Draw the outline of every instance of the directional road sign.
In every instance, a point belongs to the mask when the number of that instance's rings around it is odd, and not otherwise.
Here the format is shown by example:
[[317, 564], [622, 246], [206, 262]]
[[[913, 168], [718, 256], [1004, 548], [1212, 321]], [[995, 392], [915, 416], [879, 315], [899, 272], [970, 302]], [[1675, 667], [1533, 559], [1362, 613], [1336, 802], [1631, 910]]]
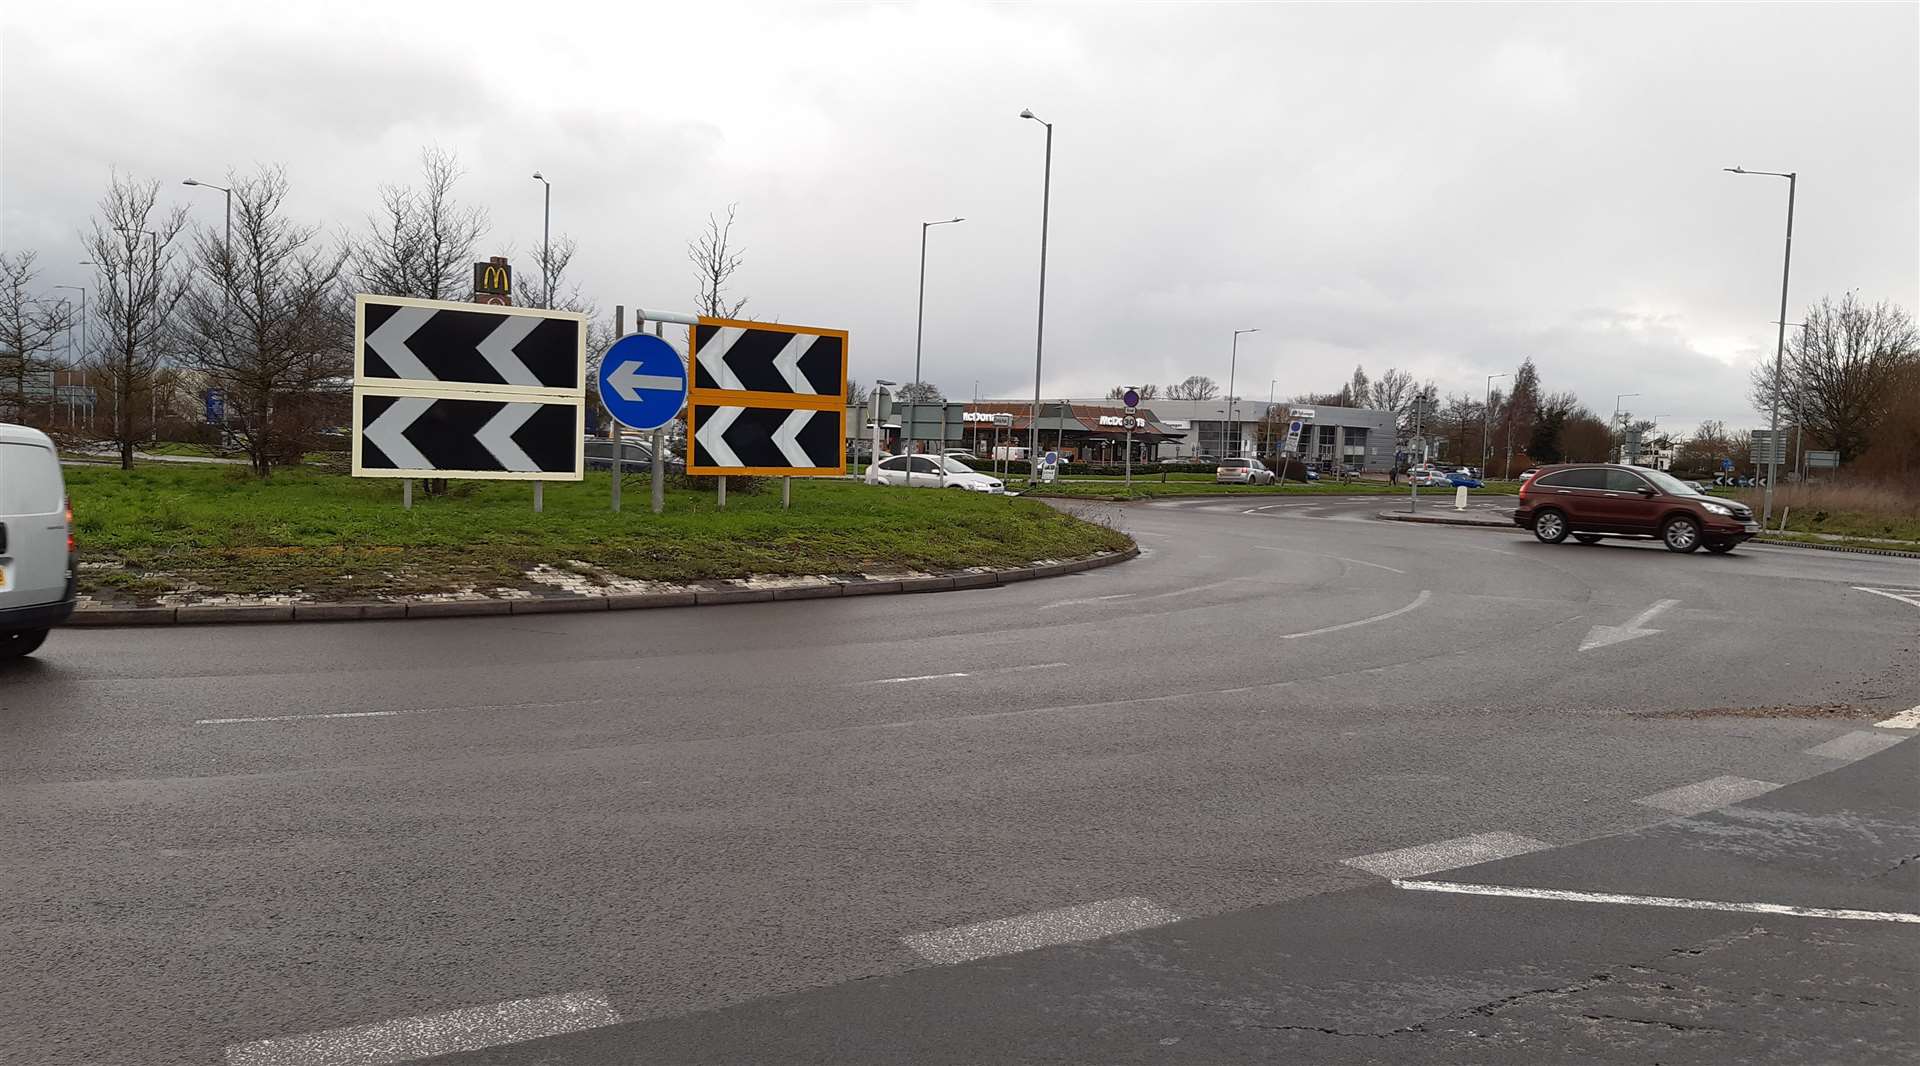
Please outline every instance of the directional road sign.
[[580, 480], [585, 400], [585, 315], [569, 312], [361, 294], [357, 296], [352, 448], [354, 476], [559, 480]]
[[844, 437], [847, 332], [838, 330], [701, 317], [691, 333], [692, 382], [688, 397], [688, 474], [837, 475], [845, 471]]
[[1122, 398], [1124, 406], [1130, 410], [1137, 407], [1139, 403], [1140, 397], [1139, 393], [1136, 389], [1128, 388], [1123, 394]]
[[662, 338], [645, 334], [632, 334], [620, 339], [603, 354], [599, 370], [599, 393], [610, 414], [625, 427], [637, 430], [652, 430], [668, 424], [679, 414], [685, 402], [688, 383], [686, 367], [677, 352]]
[[579, 480], [584, 404], [522, 400], [492, 396], [439, 397], [397, 390], [386, 393], [364, 390], [355, 395], [355, 475], [364, 476]]

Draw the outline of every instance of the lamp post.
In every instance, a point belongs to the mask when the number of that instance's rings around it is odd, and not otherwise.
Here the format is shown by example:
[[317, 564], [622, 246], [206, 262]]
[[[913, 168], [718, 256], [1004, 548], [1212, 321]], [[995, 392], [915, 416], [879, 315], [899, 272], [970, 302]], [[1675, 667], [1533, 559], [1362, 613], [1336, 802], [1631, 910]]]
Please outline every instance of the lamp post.
[[543, 182], [544, 189], [543, 206], [543, 240], [541, 265], [542, 275], [543, 303], [546, 308], [552, 309], [552, 287], [549, 274], [550, 266], [550, 224], [551, 184], [540, 171], [535, 171], [532, 177]]
[[[65, 285], [57, 285], [57, 289], [72, 289], [78, 291], [81, 295], [80, 327], [81, 331], [81, 358], [86, 357], [88, 334], [87, 318], [88, 290], [85, 286]], [[68, 323], [69, 353], [66, 368], [70, 376], [69, 386], [72, 386], [71, 376], [74, 370], [75, 362], [71, 354], [71, 345], [72, 324]], [[69, 428], [72, 428], [74, 420], [73, 407], [70, 394], [69, 403]], [[50, 417], [52, 410], [53, 398], [50, 394]], [[57, 389], [49, 390], [57, 394]]]
[[[1234, 432], [1236, 401], [1234, 390], [1237, 368], [1237, 342], [1240, 335], [1248, 333], [1259, 332], [1259, 328], [1234, 330], [1230, 358], [1230, 371], [1225, 432]], [[1244, 450], [1242, 441], [1236, 439], [1235, 444]], [[1223, 447], [1225, 442], [1223, 432]]]
[[[912, 425], [907, 431], [908, 438], [904, 452], [910, 472], [914, 441], [913, 433], [917, 428], [918, 405], [924, 398], [922, 394], [921, 359], [924, 322], [924, 302], [926, 269], [927, 233], [931, 226], [962, 222], [965, 218], [955, 218], [922, 223], [922, 231], [916, 336], [914, 385], [910, 418]], [[943, 429], [942, 450], [945, 445]]]
[[[183, 181], [184, 185], [211, 189], [222, 192], [225, 197], [225, 237], [223, 247], [223, 269], [224, 299], [230, 308], [232, 271], [231, 246], [232, 229], [231, 206], [232, 193], [231, 188], [216, 186], [190, 178]], [[223, 316], [228, 308], [223, 306]]]
[[1730, 173], [1787, 178], [1789, 182], [1781, 295], [1774, 369], [1770, 390], [1770, 427], [1767, 477], [1763, 493], [1763, 528], [1770, 519], [1773, 500], [1774, 484], [1777, 479], [1779, 455], [1779, 394], [1782, 387], [1782, 367], [1789, 286], [1794, 206], [1797, 187], [1797, 172], [1774, 172], [1752, 171], [1737, 166], [1723, 169]]
[[1509, 376], [1506, 372], [1487, 375], [1486, 386], [1486, 397], [1483, 409], [1483, 449], [1480, 473], [1483, 479], [1487, 476], [1487, 464], [1489, 455], [1490, 439], [1491, 393], [1491, 383], [1493, 379]]
[[[1620, 401], [1625, 398], [1636, 397], [1642, 395], [1637, 393], [1616, 394], [1616, 405], [1610, 426], [1610, 446], [1614, 427], [1620, 423]], [[1617, 448], [1609, 461], [1619, 461], [1621, 457]], [[1624, 448], [1624, 432], [1622, 432], [1622, 442], [1619, 448]]]
[[1019, 117], [1039, 122], [1046, 128], [1045, 159], [1043, 174], [1043, 208], [1036, 333], [1035, 388], [1030, 423], [1029, 473], [1028, 480], [1029, 485], [1038, 484], [1038, 466], [1041, 374], [1044, 332], [1044, 303], [1050, 194], [1051, 145], [1053, 125], [1038, 117], [1029, 109], [1023, 109]]

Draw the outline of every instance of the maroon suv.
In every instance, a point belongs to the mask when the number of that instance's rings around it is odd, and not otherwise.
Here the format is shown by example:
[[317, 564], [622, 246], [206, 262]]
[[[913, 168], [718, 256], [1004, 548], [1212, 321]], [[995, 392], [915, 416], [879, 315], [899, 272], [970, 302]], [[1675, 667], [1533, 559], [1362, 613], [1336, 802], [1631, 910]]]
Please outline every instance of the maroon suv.
[[1702, 546], [1715, 553], [1725, 553], [1761, 531], [1749, 507], [1735, 501], [1705, 496], [1664, 472], [1640, 467], [1609, 464], [1570, 464], [1543, 467], [1521, 487], [1514, 515], [1515, 524], [1533, 531], [1542, 542], [1558, 543], [1571, 534], [1579, 543], [1592, 544], [1607, 536], [1659, 537], [1672, 552], [1690, 552]]

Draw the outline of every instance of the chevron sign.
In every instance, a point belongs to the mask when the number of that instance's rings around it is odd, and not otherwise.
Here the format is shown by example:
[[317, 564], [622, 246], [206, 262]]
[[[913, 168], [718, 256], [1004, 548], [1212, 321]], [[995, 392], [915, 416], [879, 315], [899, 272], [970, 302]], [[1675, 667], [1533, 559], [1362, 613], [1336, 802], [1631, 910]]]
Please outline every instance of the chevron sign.
[[361, 294], [356, 297], [353, 464], [354, 476], [580, 480], [585, 398], [585, 316], [578, 313]]
[[688, 397], [688, 472], [694, 474], [831, 475], [844, 473], [845, 386], [848, 333], [838, 330], [701, 317], [692, 331], [690, 360], [693, 377]]

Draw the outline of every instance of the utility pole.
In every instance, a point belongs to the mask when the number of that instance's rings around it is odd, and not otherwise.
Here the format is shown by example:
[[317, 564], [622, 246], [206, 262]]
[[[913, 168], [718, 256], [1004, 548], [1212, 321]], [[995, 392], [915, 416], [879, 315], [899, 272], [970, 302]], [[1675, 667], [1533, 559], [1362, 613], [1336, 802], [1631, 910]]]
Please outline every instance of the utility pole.
[[1797, 172], [1769, 172], [1747, 171], [1738, 166], [1724, 169], [1730, 173], [1785, 177], [1789, 182], [1781, 293], [1775, 361], [1770, 390], [1770, 426], [1767, 476], [1763, 494], [1763, 528], [1771, 519], [1774, 485], [1777, 478], [1780, 454], [1779, 416], [1780, 410], [1780, 392], [1783, 388], [1782, 371], [1789, 288], [1794, 210], [1797, 187]]
[[1028, 480], [1030, 485], [1038, 483], [1038, 462], [1041, 376], [1044, 331], [1044, 309], [1050, 192], [1051, 145], [1053, 125], [1039, 118], [1030, 109], [1021, 111], [1020, 117], [1040, 122], [1046, 129], [1045, 156], [1043, 175], [1043, 205], [1036, 335], [1035, 386], [1030, 428], [1029, 469]]

